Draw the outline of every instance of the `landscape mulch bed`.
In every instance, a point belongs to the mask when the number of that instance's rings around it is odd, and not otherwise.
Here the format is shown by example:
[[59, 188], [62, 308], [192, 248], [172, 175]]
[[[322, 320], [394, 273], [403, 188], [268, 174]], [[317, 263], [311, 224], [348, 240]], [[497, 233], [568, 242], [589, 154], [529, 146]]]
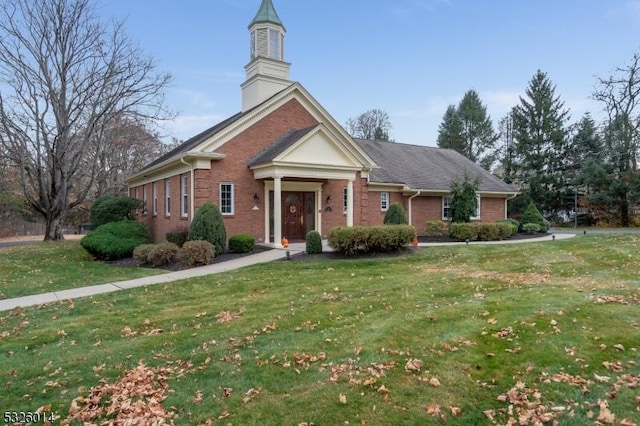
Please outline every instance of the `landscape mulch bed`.
[[[411, 248], [397, 250], [389, 252], [371, 253], [360, 253], [349, 256], [335, 252], [325, 252], [317, 254], [308, 254], [304, 252], [301, 253], [291, 254], [289, 258], [285, 258], [279, 261], [302, 261], [325, 260], [358, 259], [383, 259], [403, 256], [408, 254], [415, 253], [415, 249]], [[256, 246], [253, 252], [249, 253], [224, 253], [215, 257], [212, 264], [219, 263], [232, 260], [253, 254], [271, 250], [271, 248], [263, 246]], [[127, 258], [114, 261], [107, 261], [104, 263], [122, 267], [150, 267], [145, 265], [141, 265], [138, 261], [132, 258]], [[460, 243], [457, 240], [447, 237], [418, 237], [419, 243]], [[184, 262], [177, 262], [173, 264], [156, 268], [171, 271], [177, 271], [191, 268]], [[548, 234], [518, 234], [512, 237], [508, 240], [523, 240], [541, 237]]]

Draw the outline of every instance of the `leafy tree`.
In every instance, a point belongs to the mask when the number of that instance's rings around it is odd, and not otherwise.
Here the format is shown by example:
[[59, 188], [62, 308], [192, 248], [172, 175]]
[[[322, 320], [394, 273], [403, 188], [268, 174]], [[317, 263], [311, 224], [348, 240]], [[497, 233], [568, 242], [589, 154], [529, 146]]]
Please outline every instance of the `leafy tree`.
[[495, 160], [493, 152], [498, 137], [495, 133], [490, 118], [487, 114], [486, 108], [482, 103], [477, 92], [469, 89], [464, 95], [457, 108], [452, 106], [448, 107], [440, 127], [440, 133], [438, 139], [438, 147], [454, 149], [472, 161], [479, 164], [486, 169], [490, 169]]
[[464, 144], [464, 139], [462, 135], [462, 124], [455, 105], [449, 105], [444, 115], [441, 123], [439, 127], [439, 132], [437, 140], [437, 146], [440, 148], [452, 149], [458, 152], [463, 153], [465, 149]]
[[391, 204], [385, 215], [383, 222], [386, 225], [393, 225], [408, 224], [408, 223], [405, 211], [403, 207], [399, 202], [394, 202], [396, 203]]
[[388, 113], [380, 109], [371, 109], [355, 118], [349, 118], [346, 123], [346, 130], [352, 137], [370, 140], [394, 141], [390, 138], [389, 133], [392, 127]]
[[206, 202], [195, 213], [191, 226], [189, 234], [189, 240], [202, 240], [207, 241], [214, 246], [216, 255], [225, 252], [227, 240], [226, 235], [226, 230], [224, 224], [222, 215], [217, 205], [210, 202]]
[[623, 226], [629, 226], [631, 222], [632, 207], [640, 198], [640, 178], [638, 168], [638, 157], [640, 145], [640, 53], [635, 53], [629, 65], [616, 68], [611, 76], [598, 79], [598, 85], [593, 97], [603, 103], [608, 116], [605, 134], [605, 145], [604, 170], [609, 179], [609, 186], [601, 179], [599, 198], [617, 210], [619, 222]]
[[519, 160], [518, 169], [515, 178], [522, 183], [523, 189], [531, 199], [545, 211], [553, 215], [565, 207], [567, 194], [572, 192], [567, 186], [567, 179], [565, 175], [565, 161], [568, 150], [568, 138], [566, 124], [569, 118], [568, 111], [555, 93], [555, 88], [546, 73], [538, 70], [530, 82], [524, 97], [520, 97], [520, 104], [513, 109], [514, 153]]
[[478, 206], [476, 192], [478, 189], [481, 182], [479, 177], [473, 180], [466, 174], [462, 180], [456, 180], [452, 182], [450, 191], [451, 201], [450, 207], [451, 211], [451, 220], [455, 223], [463, 223], [471, 221], [471, 217], [475, 216], [476, 211]]
[[170, 79], [169, 75], [157, 75], [155, 61], [141, 55], [140, 50], [126, 37], [121, 22], [108, 26], [98, 20], [95, 3], [87, 0], [0, 0], [0, 145], [12, 163], [18, 166], [22, 190], [27, 201], [46, 221], [45, 240], [62, 240], [62, 226], [69, 211], [84, 201], [90, 191], [98, 169], [98, 155], [105, 147], [105, 131], [116, 117], [129, 116], [159, 118], [164, 115], [163, 92]]

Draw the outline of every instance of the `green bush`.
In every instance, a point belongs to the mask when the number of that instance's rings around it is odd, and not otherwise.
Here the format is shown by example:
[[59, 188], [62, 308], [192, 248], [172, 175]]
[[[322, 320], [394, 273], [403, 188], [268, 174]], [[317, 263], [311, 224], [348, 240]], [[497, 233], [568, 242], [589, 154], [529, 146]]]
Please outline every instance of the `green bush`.
[[105, 260], [115, 260], [132, 256], [133, 252], [136, 247], [149, 241], [146, 229], [140, 222], [134, 221], [121, 221], [117, 222], [111, 222], [100, 226], [81, 239], [81, 245], [93, 256], [98, 259]]
[[317, 254], [322, 253], [323, 249], [322, 246], [322, 242], [320, 233], [314, 230], [307, 232], [305, 243], [306, 241], [306, 254]]
[[191, 226], [188, 239], [191, 240], [202, 240], [207, 241], [214, 245], [216, 254], [220, 254], [225, 252], [226, 244], [226, 230], [224, 225], [223, 218], [218, 206], [208, 201], [198, 209], [194, 216]]
[[544, 218], [533, 202], [530, 202], [528, 206], [523, 215], [521, 222], [521, 229], [525, 232], [524, 224], [529, 224], [531, 223], [539, 225], [541, 231], [542, 229], [547, 230]]
[[254, 238], [250, 235], [246, 234], [239, 234], [232, 236], [229, 240], [229, 250], [233, 252], [240, 253], [249, 253], [254, 251], [255, 247], [255, 242]]
[[505, 220], [500, 220], [495, 223], [498, 224], [505, 225], [507, 226], [509, 230], [509, 235], [506, 237], [515, 235], [518, 233], [519, 223], [517, 220], [513, 219], [503, 219]]
[[342, 254], [351, 255], [358, 253], [377, 252], [383, 252], [397, 250], [405, 247], [412, 242], [416, 235], [415, 230], [412, 226], [406, 225], [385, 225], [383, 226], [376, 226], [336, 227], [331, 229], [328, 236], [328, 242], [331, 247]]
[[149, 265], [156, 267], [169, 265], [176, 262], [179, 258], [179, 248], [175, 243], [166, 242], [168, 243], [154, 244], [144, 244], [135, 248], [132, 256], [142, 264]]
[[523, 231], [529, 234], [533, 234], [541, 231], [541, 226], [535, 223], [524, 223], [522, 226]]
[[90, 213], [90, 220], [92, 225], [92, 229], [95, 229], [102, 225], [113, 222], [124, 221], [130, 221], [135, 219], [136, 211], [143, 209], [144, 205], [143, 201], [126, 196], [107, 196], [97, 199], [93, 204]]
[[[502, 234], [498, 224], [490, 223], [477, 223], [472, 225], [474, 225], [477, 231], [478, 235], [478, 240], [483, 241], [497, 241], [502, 239]], [[510, 234], [510, 229], [506, 232]]]
[[503, 240], [509, 238], [517, 233], [517, 228], [514, 224], [506, 222], [494, 223], [498, 230], [498, 239]]
[[432, 220], [426, 222], [425, 236], [430, 237], [440, 237], [448, 235], [448, 223], [440, 220]]
[[473, 223], [466, 223], [462, 222], [460, 223], [451, 223], [449, 227], [449, 233], [450, 237], [459, 241], [474, 241], [478, 239], [478, 227]]
[[182, 247], [187, 240], [188, 242], [189, 230], [187, 227], [178, 227], [173, 230], [166, 233], [166, 239], [168, 242], [176, 244], [178, 247]]
[[193, 240], [185, 243], [179, 252], [179, 258], [191, 266], [209, 265], [216, 254], [214, 245], [207, 241], [201, 240]]
[[385, 215], [383, 222], [386, 225], [404, 225], [408, 223], [407, 219], [406, 214], [403, 207], [399, 202], [394, 202], [396, 203], [391, 204]]

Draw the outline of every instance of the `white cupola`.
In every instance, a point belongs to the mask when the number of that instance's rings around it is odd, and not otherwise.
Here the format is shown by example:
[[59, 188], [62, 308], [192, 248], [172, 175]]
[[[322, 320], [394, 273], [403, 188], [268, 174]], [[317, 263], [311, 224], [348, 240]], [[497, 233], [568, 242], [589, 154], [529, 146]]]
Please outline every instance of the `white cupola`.
[[289, 78], [290, 63], [284, 62], [284, 40], [286, 31], [273, 5], [271, 0], [263, 0], [255, 17], [249, 25], [250, 37], [250, 61], [245, 67], [247, 79], [241, 86], [242, 90], [242, 110], [247, 111], [292, 84]]

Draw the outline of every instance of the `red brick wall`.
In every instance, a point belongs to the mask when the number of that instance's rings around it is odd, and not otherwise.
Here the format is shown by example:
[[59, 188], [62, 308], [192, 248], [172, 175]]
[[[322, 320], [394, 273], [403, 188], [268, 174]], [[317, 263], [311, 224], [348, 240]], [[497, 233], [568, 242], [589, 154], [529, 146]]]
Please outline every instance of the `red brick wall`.
[[505, 218], [505, 198], [494, 198], [483, 197], [481, 200], [481, 222], [494, 222]]
[[[212, 161], [212, 170], [195, 170], [195, 211], [208, 200], [219, 206], [219, 183], [234, 183], [234, 214], [223, 216], [228, 237], [240, 233], [249, 233], [258, 241], [264, 240], [264, 186], [262, 181], [256, 181], [251, 170], [247, 166], [247, 161], [290, 130], [306, 128], [318, 123], [296, 99], [290, 101], [223, 145], [217, 152], [225, 154], [226, 158], [219, 161]], [[167, 232], [179, 226], [188, 226], [191, 221], [180, 218], [180, 183], [179, 176], [173, 176], [171, 180], [171, 218], [166, 218], [164, 214], [164, 180], [158, 181], [158, 217], [148, 220], [150, 232], [153, 236], [154, 241], [163, 241]], [[259, 210], [253, 210], [255, 193], [260, 198]], [[151, 191], [149, 187], [148, 197], [151, 198]]]
[[424, 235], [424, 231], [426, 226], [426, 222], [432, 220], [442, 220], [442, 197], [432, 196], [419, 196], [412, 199], [412, 224], [416, 229], [417, 235]]

